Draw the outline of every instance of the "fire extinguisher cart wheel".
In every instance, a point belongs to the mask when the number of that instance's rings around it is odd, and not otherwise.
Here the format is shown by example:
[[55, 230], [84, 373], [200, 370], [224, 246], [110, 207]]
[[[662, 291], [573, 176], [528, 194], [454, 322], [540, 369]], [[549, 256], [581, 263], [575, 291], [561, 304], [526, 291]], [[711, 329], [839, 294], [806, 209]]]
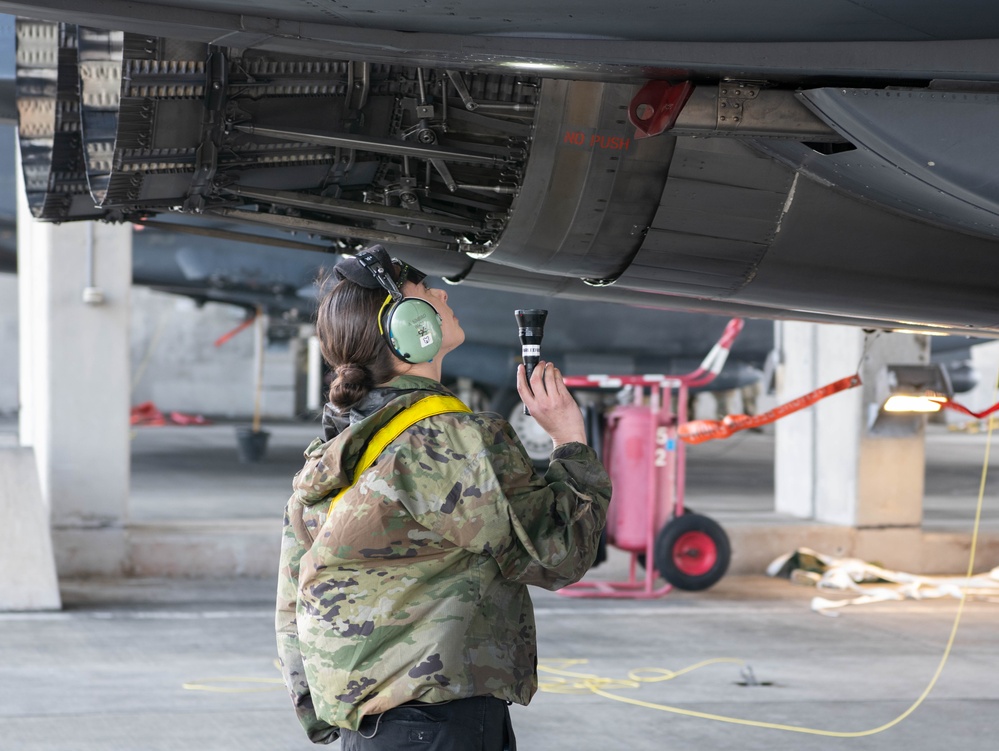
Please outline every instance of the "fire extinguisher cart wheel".
[[659, 574], [669, 583], [680, 590], [697, 591], [707, 589], [719, 581], [729, 566], [731, 555], [730, 543], [727, 535], [718, 523], [706, 516], [687, 512], [673, 519], [663, 526], [656, 538], [654, 553], [654, 563]]

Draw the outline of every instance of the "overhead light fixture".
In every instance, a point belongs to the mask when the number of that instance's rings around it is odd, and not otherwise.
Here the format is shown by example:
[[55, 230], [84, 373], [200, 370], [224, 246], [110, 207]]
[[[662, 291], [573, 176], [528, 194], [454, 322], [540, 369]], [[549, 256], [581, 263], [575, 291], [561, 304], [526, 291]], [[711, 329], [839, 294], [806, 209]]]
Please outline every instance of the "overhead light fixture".
[[943, 337], [951, 336], [953, 332], [945, 331], [935, 331], [916, 329], [892, 329], [891, 333], [924, 335], [926, 336]]
[[870, 434], [885, 437], [903, 437], [917, 435], [924, 427], [923, 415], [939, 412], [952, 396], [953, 390], [947, 373], [939, 363], [887, 365], [877, 374], [874, 390], [874, 399], [868, 402]]
[[562, 70], [568, 66], [561, 64], [539, 62], [517, 61], [508, 61], [501, 64], [505, 66], [519, 69], [538, 70]]
[[941, 365], [934, 363], [922, 365], [911, 364], [897, 365], [887, 365], [878, 380], [878, 387], [882, 411], [893, 413], [937, 413], [954, 394], [947, 372]]
[[885, 412], [896, 413], [934, 413], [940, 411], [949, 400], [946, 396], [938, 395], [926, 395], [892, 394], [885, 402], [882, 408]]
[[885, 402], [883, 408], [884, 412], [913, 414], [920, 413], [932, 413], [948, 409], [979, 419], [983, 419], [999, 410], [999, 402], [982, 411], [975, 411], [943, 395], [931, 396], [916, 396], [894, 395]]
[[976, 419], [984, 419], [999, 410], [999, 402], [981, 411], [975, 411], [953, 400], [953, 389], [945, 369], [939, 364], [925, 365], [890, 365], [885, 368], [884, 377], [879, 379], [879, 391], [882, 395], [880, 413], [872, 425], [872, 432], [883, 432], [885, 423], [882, 417], [889, 415], [888, 419], [896, 420], [907, 415], [914, 417], [923, 414], [940, 412], [945, 409], [956, 411]]

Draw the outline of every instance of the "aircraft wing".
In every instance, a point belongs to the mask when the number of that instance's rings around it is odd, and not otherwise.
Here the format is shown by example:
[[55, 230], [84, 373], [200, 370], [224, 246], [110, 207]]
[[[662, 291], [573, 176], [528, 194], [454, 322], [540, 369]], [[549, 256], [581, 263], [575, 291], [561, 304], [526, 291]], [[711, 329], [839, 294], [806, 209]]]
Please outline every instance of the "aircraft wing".
[[972, 0], [944, 4], [802, 0], [784, 2], [500, 3], [472, 0], [297, 2], [202, 0], [147, 2], [108, 0], [0, 2], [0, 11], [42, 20], [18, 21], [17, 92], [24, 177], [32, 210], [42, 220], [94, 219], [144, 221], [165, 212], [186, 214], [192, 222], [237, 222], [345, 252], [375, 241], [450, 282], [544, 295], [748, 316], [854, 323], [863, 326], [999, 333], [999, 177], [999, 154], [991, 146], [999, 124], [999, 12]]

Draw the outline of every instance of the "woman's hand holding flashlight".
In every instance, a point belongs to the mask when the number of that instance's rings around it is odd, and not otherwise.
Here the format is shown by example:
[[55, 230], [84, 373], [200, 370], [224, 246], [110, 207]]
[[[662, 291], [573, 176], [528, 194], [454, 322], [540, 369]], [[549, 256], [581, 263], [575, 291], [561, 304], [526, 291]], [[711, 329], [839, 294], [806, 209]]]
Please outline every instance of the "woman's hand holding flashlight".
[[517, 373], [517, 387], [519, 395], [538, 423], [553, 440], [556, 446], [570, 442], [586, 442], [584, 422], [581, 411], [565, 385], [562, 375], [550, 362], [540, 361], [535, 368], [529, 381], [526, 376], [524, 364], [519, 365]]

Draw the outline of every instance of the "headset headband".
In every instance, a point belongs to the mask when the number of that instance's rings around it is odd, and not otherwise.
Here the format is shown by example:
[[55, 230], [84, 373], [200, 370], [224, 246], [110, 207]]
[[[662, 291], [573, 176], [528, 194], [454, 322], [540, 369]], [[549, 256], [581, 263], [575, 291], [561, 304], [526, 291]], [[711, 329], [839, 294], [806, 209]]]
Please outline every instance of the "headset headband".
[[[343, 256], [333, 269], [333, 277], [338, 280], [349, 280], [359, 286], [370, 289], [384, 287], [372, 267], [380, 263], [389, 279], [393, 280], [400, 290], [406, 280], [418, 284], [426, 278], [426, 274], [409, 264], [391, 257], [382, 245], [374, 245], [357, 252], [357, 256]], [[359, 259], [360, 254], [365, 254], [366, 263], [362, 263]], [[400, 269], [399, 273], [394, 272], [396, 268]]]
[[404, 265], [397, 285], [382, 260], [369, 250], [365, 249], [358, 252], [355, 257], [360, 264], [367, 270], [383, 289], [387, 291], [392, 301], [397, 302], [403, 299], [403, 295], [400, 289], [405, 282], [409, 266]]

